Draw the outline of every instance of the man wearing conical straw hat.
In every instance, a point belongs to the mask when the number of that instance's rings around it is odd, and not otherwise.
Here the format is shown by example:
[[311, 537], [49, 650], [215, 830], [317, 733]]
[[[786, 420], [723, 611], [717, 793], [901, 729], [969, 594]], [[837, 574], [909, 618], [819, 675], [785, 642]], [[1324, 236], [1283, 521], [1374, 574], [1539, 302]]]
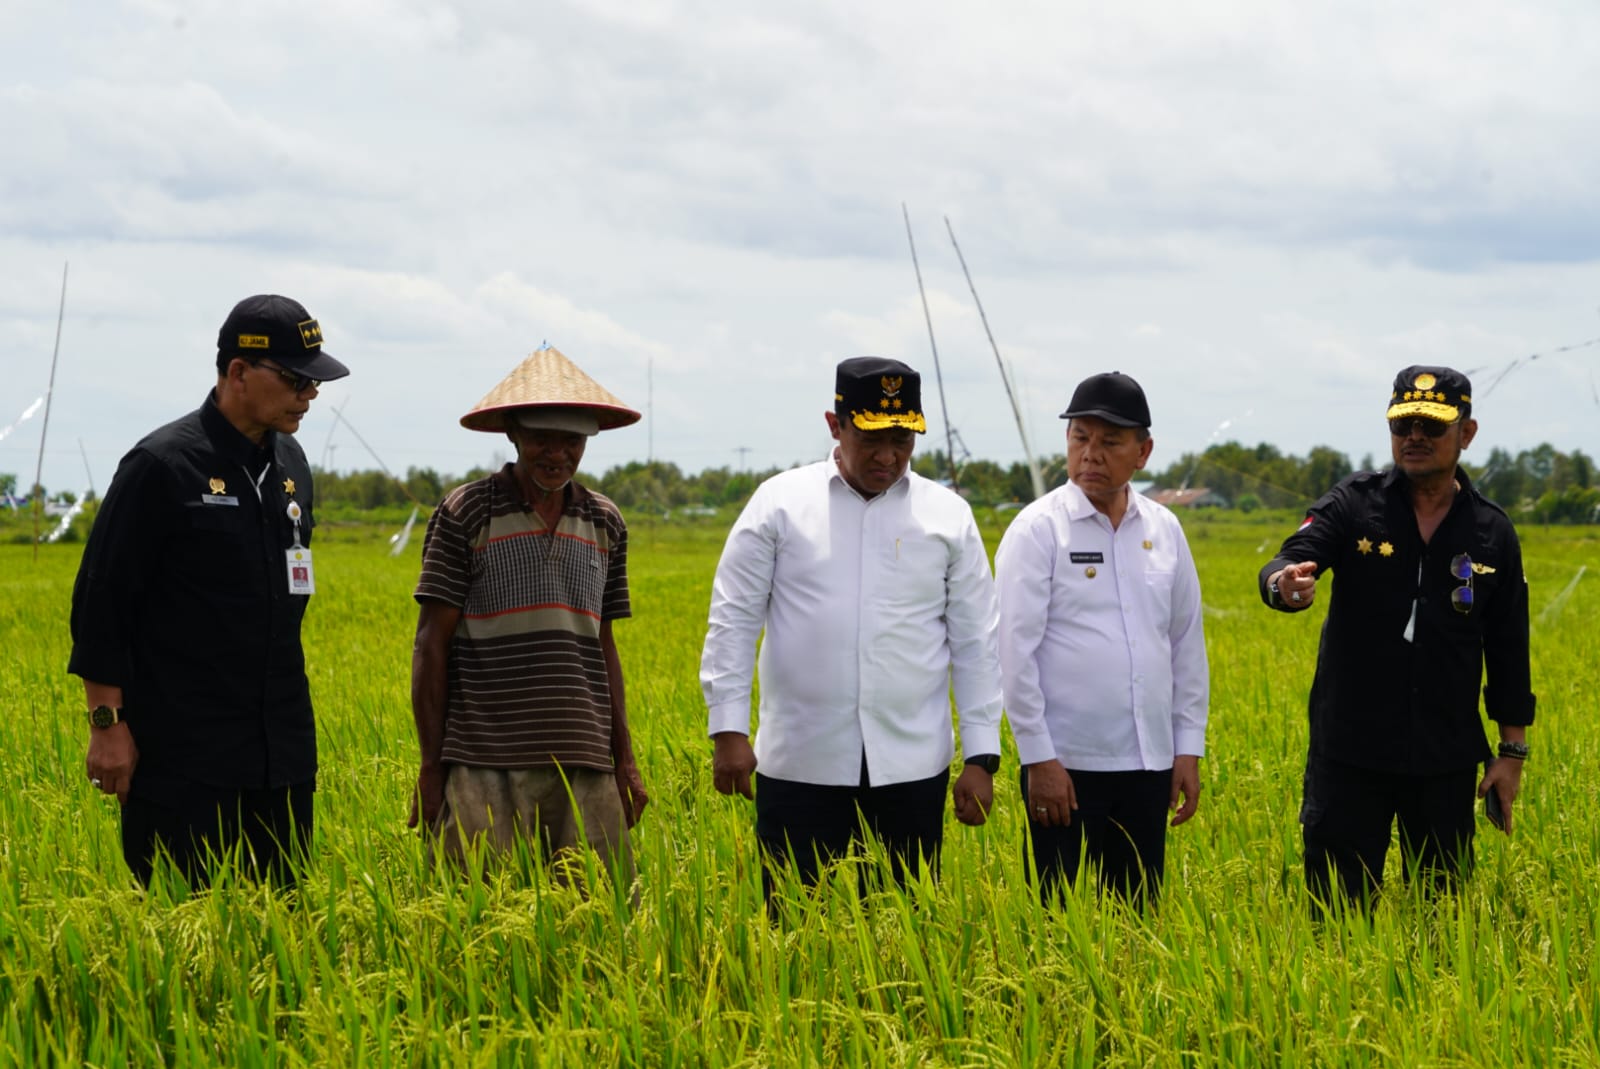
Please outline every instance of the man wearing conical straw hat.
[[629, 616], [625, 523], [613, 502], [573, 481], [590, 435], [639, 421], [640, 413], [625, 406], [553, 347], [533, 352], [459, 422], [468, 429], [506, 434], [518, 457], [499, 472], [451, 490], [429, 520], [416, 599], [421, 604], [413, 657], [413, 708], [422, 756], [410, 824], [428, 827], [447, 856], [461, 861], [470, 842], [508, 851], [519, 838], [536, 839], [552, 856], [588, 843], [613, 864], [619, 879], [633, 879], [629, 833], [648, 801], [633, 754], [612, 621]]

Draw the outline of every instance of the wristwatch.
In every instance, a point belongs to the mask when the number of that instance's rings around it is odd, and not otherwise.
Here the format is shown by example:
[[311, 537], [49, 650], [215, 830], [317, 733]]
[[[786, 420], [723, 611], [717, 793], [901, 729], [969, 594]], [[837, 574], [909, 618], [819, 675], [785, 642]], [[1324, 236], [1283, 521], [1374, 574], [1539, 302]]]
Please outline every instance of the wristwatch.
[[992, 776], [997, 773], [1000, 767], [1001, 759], [998, 754], [982, 754], [967, 757], [963, 765], [974, 765], [981, 768]]
[[1277, 581], [1271, 581], [1268, 586], [1268, 590], [1272, 607], [1278, 607], [1284, 604]]
[[97, 728], [107, 728], [119, 722], [121, 718], [121, 709], [101, 704], [87, 713], [90, 727]]

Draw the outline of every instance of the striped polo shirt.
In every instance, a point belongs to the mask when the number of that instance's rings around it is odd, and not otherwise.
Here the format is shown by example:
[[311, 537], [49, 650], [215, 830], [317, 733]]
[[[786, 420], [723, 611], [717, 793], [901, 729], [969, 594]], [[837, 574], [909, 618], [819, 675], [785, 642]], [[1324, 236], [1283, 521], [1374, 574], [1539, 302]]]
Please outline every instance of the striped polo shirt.
[[563, 513], [553, 531], [527, 506], [509, 463], [500, 472], [451, 490], [429, 521], [415, 598], [441, 601], [462, 610], [448, 661], [448, 696], [442, 761], [497, 769], [556, 765], [612, 770], [610, 685], [599, 639], [601, 622], [630, 616], [626, 566], [626, 526], [614, 502], [573, 482], [566, 487]]

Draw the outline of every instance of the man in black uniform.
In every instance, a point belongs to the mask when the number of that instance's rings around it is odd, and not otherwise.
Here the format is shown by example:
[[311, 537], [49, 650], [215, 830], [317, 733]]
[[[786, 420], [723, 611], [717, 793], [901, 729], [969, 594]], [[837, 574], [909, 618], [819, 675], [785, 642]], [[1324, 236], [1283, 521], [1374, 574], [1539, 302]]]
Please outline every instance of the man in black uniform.
[[[1468, 378], [1450, 368], [1414, 366], [1399, 372], [1387, 412], [1394, 465], [1388, 472], [1354, 474], [1322, 497], [1258, 578], [1262, 599], [1284, 613], [1304, 611], [1314, 600], [1316, 576], [1332, 568], [1333, 588], [1310, 698], [1310, 742], [1301, 815], [1308, 889], [1326, 903], [1334, 876], [1343, 895], [1369, 905], [1381, 884], [1392, 824], [1398, 818], [1405, 869], [1423, 875], [1432, 887], [1449, 886], [1470, 871], [1475, 797], [1485, 797], [1507, 834], [1527, 752], [1526, 733], [1536, 701], [1530, 687], [1528, 597], [1518, 538], [1505, 512], [1478, 494], [1457, 462], [1476, 434]], [[1483, 707], [1499, 729], [1498, 761], [1491, 756], [1478, 707], [1484, 676]], [[1480, 782], [1478, 763], [1489, 765]]]
[[217, 383], [198, 410], [145, 436], [123, 459], [102, 503], [85, 551], [73, 593], [71, 672], [83, 678], [91, 726], [86, 769], [92, 785], [120, 800], [123, 854], [136, 879], [148, 885], [158, 853], [168, 854], [194, 887], [207, 884], [211, 858], [239, 846], [246, 870], [282, 882], [293, 882], [292, 860], [303, 854], [311, 835], [317, 745], [299, 630], [314, 580], [310, 547], [313, 519], [311, 471], [294, 435], [323, 381], [345, 377], [349, 369], [322, 350], [321, 328], [298, 302], [264, 294], [235, 305], [218, 335]]

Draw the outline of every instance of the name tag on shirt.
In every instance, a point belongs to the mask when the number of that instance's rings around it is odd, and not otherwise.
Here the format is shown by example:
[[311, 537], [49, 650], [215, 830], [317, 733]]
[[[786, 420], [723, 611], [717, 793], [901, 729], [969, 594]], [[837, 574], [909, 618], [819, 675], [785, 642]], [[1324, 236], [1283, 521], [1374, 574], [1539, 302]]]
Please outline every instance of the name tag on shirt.
[[1093, 564], [1104, 563], [1104, 556], [1102, 552], [1069, 552], [1070, 562], [1076, 564]]
[[234, 496], [230, 496], [210, 494], [202, 494], [201, 499], [203, 503], [208, 505], [231, 506], [238, 507], [238, 498]]
[[285, 550], [289, 593], [293, 595], [310, 595], [314, 593], [314, 577], [311, 550], [303, 547], [293, 547]]

